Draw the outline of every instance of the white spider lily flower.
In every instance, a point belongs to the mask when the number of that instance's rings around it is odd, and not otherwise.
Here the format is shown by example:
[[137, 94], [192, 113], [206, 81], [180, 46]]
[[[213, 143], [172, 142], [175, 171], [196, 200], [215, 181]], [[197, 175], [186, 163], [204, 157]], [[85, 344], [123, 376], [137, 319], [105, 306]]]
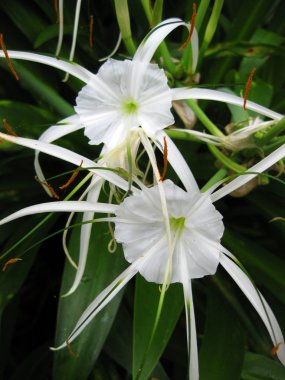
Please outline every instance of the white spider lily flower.
[[[276, 120], [265, 121], [258, 117], [253, 118], [249, 118], [247, 125], [235, 130], [227, 135], [223, 136], [216, 136], [206, 133], [194, 130], [189, 129], [173, 128], [172, 130], [177, 132], [186, 133], [195, 137], [200, 140], [214, 145], [223, 147], [229, 150], [238, 151], [247, 148], [257, 147], [253, 139], [253, 135], [258, 132], [269, 128], [276, 124]], [[230, 124], [229, 127], [235, 126]]]
[[[278, 347], [277, 354], [281, 362], [285, 365], [285, 352], [284, 339], [278, 323], [270, 307], [245, 272], [241, 268], [236, 258], [225, 248], [219, 243], [224, 231], [221, 214], [215, 209], [213, 203], [244, 184], [285, 156], [285, 144], [260, 162], [219, 190], [215, 190], [217, 185], [204, 193], [200, 192], [197, 187], [187, 191], [183, 190], [168, 180], [153, 187], [147, 188], [141, 184], [141, 190], [133, 188], [133, 194], [125, 199], [120, 205], [106, 204], [95, 202], [55, 202], [32, 206], [21, 210], [1, 220], [0, 225], [11, 221], [23, 216], [43, 212], [60, 211], [79, 212], [86, 211], [111, 213], [116, 215], [112, 218], [103, 218], [115, 223], [115, 236], [118, 242], [122, 242], [125, 258], [131, 265], [121, 274], [104, 290], [100, 293], [84, 312], [68, 338], [68, 342], [63, 343], [58, 349], [65, 347], [75, 339], [88, 324], [116, 295], [137, 272], [141, 273], [147, 281], [158, 283], [165, 283], [166, 278], [165, 274], [168, 270], [169, 257], [171, 257], [171, 276], [166, 280], [170, 283], [179, 282], [183, 285], [186, 314], [188, 347], [190, 356], [189, 377], [194, 380], [199, 379], [195, 320], [191, 284], [192, 279], [214, 274], [220, 263], [237, 284], [256, 310], [265, 324], [274, 346]], [[76, 155], [70, 153], [68, 161], [73, 162]], [[26, 139], [20, 139], [23, 145], [30, 146]], [[63, 148], [56, 147], [57, 157]], [[41, 143], [40, 149], [47, 151], [46, 147]], [[168, 230], [166, 225], [170, 225], [170, 240]], [[7, 136], [11, 141], [18, 138]]]

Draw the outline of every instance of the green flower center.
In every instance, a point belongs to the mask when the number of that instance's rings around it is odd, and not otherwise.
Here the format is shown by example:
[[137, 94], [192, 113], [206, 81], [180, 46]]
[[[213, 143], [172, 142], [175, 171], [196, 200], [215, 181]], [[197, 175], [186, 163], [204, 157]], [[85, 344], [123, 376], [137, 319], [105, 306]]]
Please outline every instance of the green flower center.
[[128, 115], [135, 114], [138, 110], [138, 103], [132, 98], [130, 98], [122, 103], [122, 109], [123, 113], [124, 113]]
[[169, 218], [170, 222], [170, 226], [172, 231], [177, 232], [182, 231], [183, 228], [185, 223], [186, 218], [184, 217], [177, 218], [171, 217]]

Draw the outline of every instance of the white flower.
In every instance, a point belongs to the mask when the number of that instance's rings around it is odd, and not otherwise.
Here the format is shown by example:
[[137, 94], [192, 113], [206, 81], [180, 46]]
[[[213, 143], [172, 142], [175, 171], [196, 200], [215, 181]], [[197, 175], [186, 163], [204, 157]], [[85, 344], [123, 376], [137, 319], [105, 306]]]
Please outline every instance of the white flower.
[[[285, 355], [284, 338], [275, 316], [259, 291], [240, 267], [236, 258], [225, 248], [220, 243], [224, 228], [221, 215], [212, 204], [244, 184], [285, 156], [285, 144], [267, 157], [251, 168], [243, 175], [238, 177], [222, 188], [215, 191], [216, 186], [204, 193], [199, 192], [198, 186], [183, 190], [170, 181], [158, 182], [153, 188], [147, 188], [137, 180], [142, 189], [132, 188], [133, 194], [119, 205], [105, 204], [94, 202], [55, 202], [32, 206], [21, 210], [0, 221], [0, 225], [26, 215], [43, 212], [61, 211], [82, 212], [99, 212], [115, 214], [115, 217], [103, 219], [115, 222], [115, 238], [123, 244], [124, 255], [131, 265], [97, 296], [84, 312], [68, 338], [68, 342], [72, 342], [88, 324], [117, 294], [138, 271], [148, 280], [165, 285], [174, 282], [181, 282], [183, 286], [187, 324], [188, 347], [190, 356], [189, 377], [193, 380], [199, 379], [195, 320], [191, 286], [192, 279], [214, 274], [220, 263], [237, 284], [252, 304], [262, 319], [268, 331], [274, 346], [279, 347], [277, 354], [281, 362], [285, 365]], [[75, 164], [83, 160], [82, 167], [87, 167], [91, 164], [87, 159], [59, 147], [44, 143], [5, 135], [0, 133], [0, 137], [59, 157]], [[127, 185], [124, 180], [111, 173], [107, 179], [126, 189]], [[157, 174], [154, 154], [149, 154], [156, 178]], [[96, 166], [91, 171], [101, 175]], [[58, 349], [65, 347], [68, 343], [63, 343]], [[146, 150], [151, 149], [145, 141]], [[142, 140], [147, 138], [141, 135]]]

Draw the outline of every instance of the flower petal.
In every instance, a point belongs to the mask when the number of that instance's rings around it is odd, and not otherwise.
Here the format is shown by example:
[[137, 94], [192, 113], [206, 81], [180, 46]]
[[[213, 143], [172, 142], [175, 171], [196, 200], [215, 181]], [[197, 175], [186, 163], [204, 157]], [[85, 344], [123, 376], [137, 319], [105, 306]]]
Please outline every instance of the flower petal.
[[167, 147], [168, 151], [168, 160], [171, 165], [177, 174], [179, 178], [183, 184], [187, 192], [195, 190], [200, 190], [195, 179], [188, 165], [178, 149], [171, 139], [167, 135], [164, 131], [160, 131], [160, 132], [156, 134], [154, 141], [159, 149], [163, 151], [164, 142], [164, 138], [166, 138]]
[[[64, 71], [76, 77], [82, 81], [86, 83], [94, 76], [93, 74], [83, 67], [77, 64], [68, 62], [60, 59], [51, 57], [44, 55], [19, 51], [8, 51], [9, 58], [16, 59], [25, 60], [33, 62], [41, 63], [46, 65], [51, 66]], [[0, 57], [5, 58], [4, 52], [0, 51]]]
[[[172, 100], [195, 99], [201, 99], [218, 101], [236, 105], [243, 107], [244, 99], [240, 97], [220, 91], [214, 90], [203, 89], [191, 88], [190, 89], [184, 88], [179, 88], [175, 89], [172, 89]], [[283, 115], [273, 111], [256, 103], [247, 100], [247, 109], [251, 110], [266, 116], [270, 118], [280, 120], [283, 116]]]
[[[84, 127], [80, 122], [78, 115], [73, 115], [63, 120], [56, 125], [50, 127], [40, 136], [39, 140], [48, 143], [50, 143], [68, 134], [78, 130]], [[39, 151], [36, 151], [35, 154], [34, 166], [35, 168], [36, 174], [40, 182], [45, 182], [45, 177], [41, 168], [39, 161]], [[51, 196], [51, 192], [49, 191], [47, 187], [43, 186], [48, 195]]]
[[[220, 199], [248, 182], [259, 174], [270, 168], [273, 165], [284, 157], [285, 157], [285, 143], [269, 155], [243, 173], [226, 185], [212, 194], [211, 197], [212, 201], [214, 202]], [[254, 174], [246, 174], [248, 173], [256, 173]]]
[[284, 338], [279, 325], [271, 309], [261, 294], [254, 286], [246, 274], [230, 259], [226, 255], [221, 255], [221, 264], [237, 284], [251, 303], [258, 313], [263, 321], [269, 333], [273, 343], [275, 347], [280, 343], [282, 343], [277, 351], [277, 356], [284, 366], [285, 364], [285, 351]]
[[[39, 151], [50, 155], [71, 163], [77, 166], [81, 166], [83, 168], [88, 168], [89, 171], [96, 174], [101, 177], [119, 187], [124, 190], [128, 191], [129, 187], [128, 182], [123, 179], [113, 172], [107, 169], [103, 169], [91, 160], [83, 156], [61, 147], [52, 144], [48, 144], [40, 141], [31, 139], [16, 137], [2, 133], [0, 133], [0, 138]], [[136, 188], [132, 187], [133, 192], [139, 191]]]
[[24, 208], [0, 220], [0, 225], [2, 225], [16, 219], [20, 218], [24, 216], [36, 214], [40, 213], [53, 212], [90, 212], [90, 211], [102, 213], [115, 213], [118, 207], [117, 205], [112, 204], [98, 203], [94, 203], [83, 201], [56, 201], [54, 202], [49, 202], [35, 205]]
[[181, 281], [183, 285], [184, 299], [185, 308], [186, 316], [187, 340], [187, 345], [189, 357], [189, 379], [194, 380], [198, 380], [199, 378], [198, 352], [197, 343], [196, 327], [194, 309], [192, 290], [191, 281], [190, 275], [187, 270], [187, 260], [184, 252], [180, 249], [179, 255], [180, 263]]
[[[93, 227], [92, 222], [87, 224], [83, 224], [81, 228], [80, 239], [80, 248], [78, 266], [74, 282], [69, 290], [64, 296], [67, 296], [73, 293], [77, 288], [81, 280], [84, 273], [87, 258], [92, 227]], [[96, 204], [98, 200], [104, 180], [97, 177], [92, 178], [93, 183], [93, 187], [89, 190], [87, 198], [87, 202], [92, 204]], [[94, 218], [94, 212], [92, 210], [84, 212], [82, 220], [83, 223]]]

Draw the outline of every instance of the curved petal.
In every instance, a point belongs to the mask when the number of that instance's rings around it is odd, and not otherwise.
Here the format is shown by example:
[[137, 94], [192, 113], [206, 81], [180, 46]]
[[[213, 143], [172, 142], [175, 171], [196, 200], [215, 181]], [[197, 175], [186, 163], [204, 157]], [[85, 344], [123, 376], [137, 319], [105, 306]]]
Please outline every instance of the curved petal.
[[176, 146], [173, 142], [167, 135], [164, 131], [160, 131], [162, 132], [157, 133], [154, 141], [159, 149], [163, 151], [164, 142], [164, 138], [166, 138], [167, 147], [168, 153], [168, 160], [171, 165], [177, 174], [184, 186], [187, 191], [199, 190], [197, 183], [190, 169], [185, 160]]
[[[67, 296], [73, 293], [77, 288], [81, 280], [84, 273], [87, 257], [92, 227], [92, 222], [87, 224], [83, 224], [81, 228], [80, 239], [80, 248], [78, 266], [75, 278], [73, 283], [69, 291], [64, 295]], [[104, 180], [97, 177], [92, 177], [93, 184], [93, 188], [88, 192], [87, 201], [92, 204], [96, 204], [98, 200]], [[94, 212], [92, 210], [84, 212], [82, 221], [83, 223], [94, 218]]]
[[[39, 138], [39, 140], [48, 143], [50, 143], [68, 134], [78, 130], [84, 127], [80, 122], [78, 115], [73, 115], [63, 120], [56, 125], [49, 127]], [[34, 166], [35, 168], [36, 174], [41, 183], [45, 181], [45, 177], [41, 168], [39, 161], [39, 151], [36, 151], [35, 154]], [[51, 192], [49, 191], [47, 187], [43, 186], [48, 195], [51, 196]]]
[[133, 58], [133, 61], [138, 61], [145, 62], [149, 63], [156, 50], [161, 43], [166, 37], [172, 31], [179, 26], [184, 26], [188, 28], [190, 26], [178, 18], [171, 18], [162, 22], [152, 29], [139, 46]]
[[[130, 190], [129, 189], [129, 183], [110, 170], [100, 167], [95, 163], [91, 160], [83, 156], [66, 149], [53, 144], [49, 144], [36, 140], [24, 138], [16, 137], [2, 133], [0, 133], [0, 138], [38, 151], [45, 153], [63, 160], [71, 163], [77, 166], [81, 166], [83, 168], [88, 168], [89, 171], [94, 173], [117, 186], [126, 191]], [[132, 188], [133, 193], [139, 190], [133, 187]]]
[[263, 321], [269, 333], [273, 343], [275, 347], [276, 346], [280, 345], [277, 351], [277, 356], [284, 366], [285, 364], [285, 351], [284, 338], [279, 325], [271, 309], [261, 294], [254, 286], [246, 274], [230, 259], [226, 255], [221, 255], [221, 264], [237, 284], [251, 303], [258, 313]]
[[61, 346], [54, 348], [50, 348], [53, 350], [58, 350], [67, 346], [67, 342], [70, 343], [76, 338], [91, 321], [116, 295], [138, 271], [139, 269], [144, 263], [147, 260], [154, 254], [157, 248], [161, 243], [160, 239], [153, 247], [140, 258], [131, 265], [123, 272], [108, 286], [101, 292], [87, 308], [83, 313], [77, 323], [75, 327], [69, 336], [66, 343], [65, 341]]
[[[26, 61], [41, 63], [46, 65], [51, 66], [64, 71], [76, 77], [86, 83], [94, 76], [93, 74], [83, 67], [77, 64], [68, 62], [60, 59], [44, 55], [26, 52], [20, 51], [8, 51], [8, 56], [13, 59], [28, 60]], [[5, 58], [4, 52], [0, 51], [0, 57]]]
[[[270, 168], [273, 165], [280, 160], [285, 157], [285, 144], [284, 144], [258, 163], [250, 168], [244, 173], [240, 174], [239, 176], [223, 187], [215, 192], [211, 196], [212, 201], [214, 202], [220, 199], [248, 182], [259, 174]], [[248, 173], [255, 173], [253, 174], [246, 174]]]
[[[236, 105], [243, 107], [244, 99], [240, 97], [230, 94], [221, 91], [196, 88], [189, 88], [191, 89], [183, 88], [171, 89], [172, 93], [172, 100], [195, 99], [201, 99], [218, 101]], [[273, 111], [256, 103], [247, 100], [247, 109], [248, 109], [266, 116], [270, 118], [278, 120], [282, 118], [283, 115]]]
[[115, 213], [118, 207], [117, 205], [112, 204], [98, 203], [94, 203], [83, 201], [57, 201], [53, 202], [49, 202], [35, 205], [24, 208], [0, 220], [0, 225], [7, 223], [14, 220], [25, 216], [30, 215], [41, 213], [52, 212], [90, 212], [90, 211], [102, 213]]
[[180, 249], [180, 265], [181, 277], [183, 286], [184, 298], [185, 310], [186, 314], [187, 340], [189, 359], [189, 379], [194, 380], [198, 380], [199, 378], [198, 352], [197, 343], [196, 327], [194, 309], [191, 281], [191, 279], [187, 270], [187, 260], [185, 256], [185, 252]]

